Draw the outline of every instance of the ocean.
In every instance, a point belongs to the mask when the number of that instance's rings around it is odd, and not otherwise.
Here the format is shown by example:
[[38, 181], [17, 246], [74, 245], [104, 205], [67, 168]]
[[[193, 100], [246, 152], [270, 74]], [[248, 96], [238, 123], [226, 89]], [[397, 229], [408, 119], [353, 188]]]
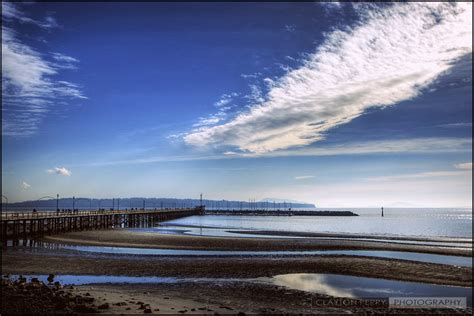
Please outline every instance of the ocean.
[[[429, 208], [406, 208], [400, 209], [390, 208], [384, 209], [384, 217], [381, 217], [381, 209], [336, 209], [340, 210], [348, 210], [358, 213], [358, 217], [320, 216], [231, 216], [212, 215], [188, 217], [166, 222], [171, 225], [184, 225], [208, 227], [257, 230], [272, 230], [276, 231], [344, 233], [396, 236], [456, 237], [472, 239], [472, 209], [446, 208], [441, 209]], [[315, 209], [319, 210], [333, 210], [331, 209]]]

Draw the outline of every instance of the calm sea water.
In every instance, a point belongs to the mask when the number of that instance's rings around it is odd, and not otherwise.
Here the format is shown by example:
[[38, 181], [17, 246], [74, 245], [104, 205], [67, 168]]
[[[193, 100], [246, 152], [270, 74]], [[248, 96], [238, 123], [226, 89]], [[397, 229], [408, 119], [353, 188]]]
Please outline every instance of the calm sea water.
[[171, 221], [166, 223], [171, 224], [201, 226], [224, 228], [259, 230], [269, 230], [299, 232], [323, 232], [405, 236], [453, 237], [472, 238], [472, 209], [406, 209], [384, 209], [384, 217], [381, 217], [380, 209], [348, 209], [360, 215], [356, 217], [322, 216], [222, 216], [215, 215], [193, 216]]

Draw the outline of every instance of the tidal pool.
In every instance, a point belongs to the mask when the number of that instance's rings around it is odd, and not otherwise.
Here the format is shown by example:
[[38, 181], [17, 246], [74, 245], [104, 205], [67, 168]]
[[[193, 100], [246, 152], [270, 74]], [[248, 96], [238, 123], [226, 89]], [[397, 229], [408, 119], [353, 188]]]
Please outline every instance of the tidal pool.
[[330, 274], [287, 274], [274, 276], [273, 278], [260, 278], [261, 282], [273, 284], [293, 289], [324, 294], [337, 297], [360, 298], [408, 297], [465, 297], [467, 300], [467, 305], [472, 307], [472, 287], [462, 287], [422, 283], [390, 280], [383, 279], [351, 276]]
[[[313, 274], [302, 273], [298, 274], [289, 274], [277, 275], [270, 278], [266, 277], [246, 279], [228, 278], [186, 278], [151, 276], [142, 277], [128, 276], [82, 275], [56, 275], [53, 281], [58, 281], [62, 284], [72, 284], [76, 285], [93, 284], [159, 284], [201, 282], [211, 283], [234, 282], [247, 282], [282, 286], [291, 289], [346, 298], [375, 298], [398, 297], [466, 297], [468, 307], [472, 305], [472, 288], [412, 282], [388, 280], [384, 279], [351, 276], [332, 274]], [[30, 280], [34, 277], [46, 283], [49, 275], [25, 275]], [[11, 279], [17, 279], [20, 275], [12, 275]]]
[[327, 255], [339, 255], [362, 256], [408, 260], [423, 262], [445, 264], [461, 266], [472, 267], [472, 257], [453, 256], [432, 254], [408, 252], [386, 251], [346, 250], [324, 250], [302, 251], [226, 251], [204, 250], [161, 249], [155, 248], [138, 248], [118, 247], [96, 246], [76, 246], [66, 245], [61, 248], [83, 252], [115, 254], [144, 255], [171, 256], [304, 256]]

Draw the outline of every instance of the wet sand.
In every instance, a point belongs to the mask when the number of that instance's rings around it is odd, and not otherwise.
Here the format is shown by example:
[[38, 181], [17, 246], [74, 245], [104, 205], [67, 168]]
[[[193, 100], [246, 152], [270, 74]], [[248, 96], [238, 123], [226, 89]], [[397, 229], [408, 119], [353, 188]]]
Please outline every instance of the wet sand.
[[[88, 292], [95, 296], [112, 303], [107, 313], [120, 314], [143, 314], [140, 302], [147, 304], [154, 314], [231, 314], [235, 315], [254, 314], [335, 314], [347, 313], [366, 314], [406, 314], [408, 310], [390, 309], [381, 300], [365, 301], [348, 298], [339, 301], [329, 296], [288, 289], [277, 286], [254, 284], [245, 284], [234, 282], [230, 282], [223, 284], [204, 284], [196, 283], [145, 285], [111, 285], [83, 286], [77, 287], [77, 292], [83, 294]], [[472, 310], [432, 310], [422, 310], [408, 311], [409, 314], [472, 314]], [[124, 302], [128, 305], [116, 306], [115, 302]]]
[[[103, 231], [76, 232], [64, 234], [59, 236], [51, 236], [43, 239], [49, 241], [68, 244], [122, 247], [153, 248], [178, 249], [203, 250], [238, 250], [253, 251], [290, 250], [294, 251], [303, 250], [378, 250], [401, 251], [463, 256], [472, 256], [472, 249], [438, 247], [431, 245], [400, 244], [380, 241], [362, 241], [350, 239], [340, 239], [300, 238], [296, 239], [280, 238], [248, 238], [193, 236], [187, 235], [172, 235], [126, 230], [107, 230]], [[344, 234], [339, 236], [343, 238]]]
[[89, 255], [79, 256], [61, 252], [50, 253], [36, 252], [9, 251], [2, 254], [2, 267], [4, 273], [25, 274], [64, 274], [152, 276], [246, 278], [261, 277], [265, 276], [270, 277], [278, 274], [295, 273], [328, 273], [381, 278], [405, 281], [423, 282], [449, 285], [472, 286], [472, 269], [467, 267], [459, 267], [437, 264], [368, 257], [336, 256], [261, 258], [240, 257], [236, 258], [221, 257], [217, 258], [179, 258], [144, 256]]
[[[7, 314], [72, 314], [93, 313], [116, 314], [204, 314], [208, 315], [227, 314], [237, 315], [254, 314], [280, 314], [284, 313], [325, 314], [356, 313], [361, 314], [402, 314], [408, 311], [388, 308], [387, 300], [381, 299], [360, 300], [351, 298], [342, 298], [336, 299], [330, 296], [293, 290], [273, 285], [254, 284], [235, 282], [217, 283], [135, 284], [101, 284], [77, 286], [55, 286], [29, 282], [21, 284], [3, 279], [2, 284], [2, 307], [1, 312]], [[410, 314], [472, 314], [472, 308], [465, 310], [434, 310], [434, 309], [410, 311]]]
[[[472, 268], [448, 265], [382, 258], [340, 255], [273, 257], [176, 257], [116, 254], [89, 253], [62, 249], [36, 249], [20, 248], [16, 250], [4, 252], [2, 258], [2, 270], [9, 273], [40, 274], [52, 273], [57, 274], [116, 275], [147, 276], [206, 277], [221, 277], [244, 278], [258, 277], [289, 273], [328, 273], [370, 277], [451, 285], [470, 286], [472, 279]], [[330, 240], [321, 240], [316, 238], [302, 239], [294, 239], [210, 237], [179, 235], [169, 235], [121, 230], [109, 230], [68, 233], [63, 235], [46, 237], [45, 241], [69, 244], [126, 247], [163, 248], [209, 250], [303, 250], [326, 249], [367, 249], [415, 251], [444, 254], [468, 255], [467, 249], [449, 249], [430, 246], [419, 246], [373, 242]]]
[[[19, 247], [2, 252], [2, 272], [16, 274], [107, 275], [229, 278], [244, 278], [271, 277], [278, 274], [299, 273], [327, 273], [470, 287], [473, 281], [471, 268], [439, 264], [380, 258], [337, 255], [279, 257], [177, 257], [88, 253], [73, 250]], [[131, 284], [76, 285], [73, 293], [84, 296], [88, 293], [97, 302], [109, 303], [105, 313], [142, 313], [146, 310], [152, 313], [210, 313], [303, 313], [379, 312], [401, 313], [394, 310], [388, 310], [384, 307], [350, 306], [314, 306], [315, 298], [334, 299], [320, 294], [287, 289], [279, 286], [230, 281], [221, 283]], [[371, 241], [306, 239], [205, 237], [198, 236], [168, 235], [121, 230], [80, 232], [48, 237], [44, 241], [65, 244], [106, 246], [211, 250], [294, 250], [349, 249], [414, 251], [442, 254], [469, 255], [471, 251], [428, 246], [393, 244]]]

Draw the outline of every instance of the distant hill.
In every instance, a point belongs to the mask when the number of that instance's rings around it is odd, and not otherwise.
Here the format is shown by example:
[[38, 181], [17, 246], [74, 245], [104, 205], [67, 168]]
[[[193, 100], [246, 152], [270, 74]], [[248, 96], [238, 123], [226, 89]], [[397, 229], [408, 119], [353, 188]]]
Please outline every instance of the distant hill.
[[272, 202], [281, 203], [289, 203], [300, 204], [311, 205], [314, 209], [315, 205], [313, 204], [302, 201], [299, 201], [290, 199], [272, 198], [266, 198], [259, 201], [262, 202], [269, 202], [274, 203]]
[[[110, 199], [99, 199], [80, 197], [76, 197], [74, 201], [74, 208], [79, 209], [98, 209], [100, 208], [107, 209], [120, 207], [120, 209], [133, 208], [164, 208], [185, 208], [194, 207], [200, 205], [200, 199], [194, 199], [160, 198], [146, 198], [138, 197]], [[287, 208], [313, 208], [316, 207], [312, 204], [297, 202], [292, 202], [289, 200], [275, 199], [275, 206], [272, 201], [259, 201], [250, 203], [246, 201], [214, 200], [203, 199], [202, 203], [208, 209], [241, 209], [256, 208], [261, 209], [266, 208], [270, 209], [273, 207], [283, 208], [285, 203]], [[8, 203], [8, 208], [19, 209], [23, 208], [27, 210], [35, 208], [48, 209], [56, 209], [56, 199], [48, 199], [50, 200], [31, 201], [27, 201], [12, 203]], [[58, 202], [60, 209], [73, 209], [73, 198], [60, 198]]]

